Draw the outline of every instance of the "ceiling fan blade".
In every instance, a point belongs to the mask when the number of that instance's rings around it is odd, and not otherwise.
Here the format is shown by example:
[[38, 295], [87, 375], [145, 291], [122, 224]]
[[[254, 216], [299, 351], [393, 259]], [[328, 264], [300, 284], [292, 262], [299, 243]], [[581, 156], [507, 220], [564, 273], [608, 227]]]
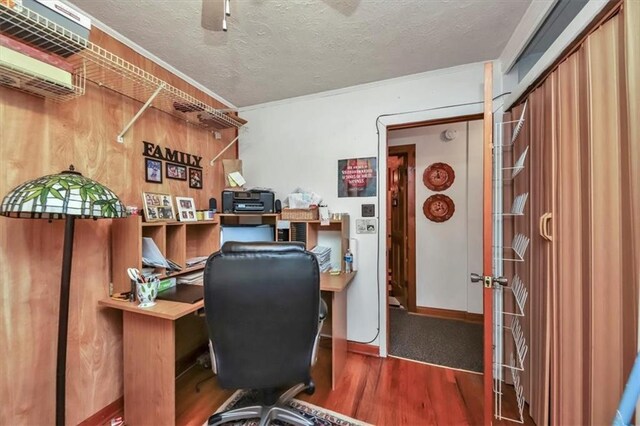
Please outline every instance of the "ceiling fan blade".
[[201, 27], [210, 31], [223, 31], [223, 20], [225, 12], [225, 0], [202, 0]]

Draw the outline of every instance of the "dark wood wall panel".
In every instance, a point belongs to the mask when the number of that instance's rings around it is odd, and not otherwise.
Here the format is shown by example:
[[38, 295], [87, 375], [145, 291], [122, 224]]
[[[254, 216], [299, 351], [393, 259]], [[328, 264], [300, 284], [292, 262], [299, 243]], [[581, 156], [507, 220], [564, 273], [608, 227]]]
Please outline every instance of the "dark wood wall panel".
[[[127, 205], [141, 206], [141, 191], [158, 191], [195, 198], [197, 209], [205, 209], [211, 196], [218, 198], [223, 187], [222, 165], [209, 166], [209, 161], [237, 134], [235, 129], [224, 130], [222, 140], [216, 140], [211, 133], [154, 109], [149, 109], [126, 135], [124, 144], [117, 144], [116, 136], [140, 107], [141, 103], [87, 81], [86, 95], [68, 102], [59, 104], [7, 88], [0, 88], [0, 197], [25, 180], [66, 169], [71, 163], [85, 175], [106, 185], [116, 192]], [[53, 424], [54, 420], [56, 339], [63, 229], [62, 222], [0, 218], [0, 346], [4, 355], [0, 367], [0, 424]], [[67, 386], [67, 423], [77, 424], [122, 396], [122, 322], [118, 313], [98, 308], [97, 301], [107, 296], [110, 279], [110, 245], [111, 221], [80, 220], [76, 226], [71, 291]], [[165, 179], [162, 185], [146, 183], [144, 177], [143, 140], [203, 157], [203, 190], [189, 189], [187, 182]], [[94, 28], [91, 39], [100, 45], [215, 107], [226, 107]], [[228, 150], [224, 158], [234, 158], [236, 150]]]

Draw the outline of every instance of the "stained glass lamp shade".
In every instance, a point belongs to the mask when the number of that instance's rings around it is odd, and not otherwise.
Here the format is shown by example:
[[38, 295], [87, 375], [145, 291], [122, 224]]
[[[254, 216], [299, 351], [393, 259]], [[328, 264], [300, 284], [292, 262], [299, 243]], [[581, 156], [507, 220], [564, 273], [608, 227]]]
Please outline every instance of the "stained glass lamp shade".
[[0, 215], [21, 218], [35, 218], [62, 219], [69, 215], [79, 218], [119, 218], [125, 216], [125, 208], [117, 196], [109, 189], [99, 183], [87, 178], [76, 172], [71, 170], [38, 178], [21, 184], [4, 197], [0, 209]]
[[17, 218], [44, 219], [65, 219], [65, 229], [58, 329], [56, 386], [56, 425], [61, 426], [65, 423], [65, 391], [69, 296], [74, 227], [74, 218], [120, 218], [126, 216], [124, 205], [113, 192], [99, 183], [83, 176], [71, 166], [68, 171], [42, 177], [21, 184], [6, 195], [0, 205], [0, 215]]

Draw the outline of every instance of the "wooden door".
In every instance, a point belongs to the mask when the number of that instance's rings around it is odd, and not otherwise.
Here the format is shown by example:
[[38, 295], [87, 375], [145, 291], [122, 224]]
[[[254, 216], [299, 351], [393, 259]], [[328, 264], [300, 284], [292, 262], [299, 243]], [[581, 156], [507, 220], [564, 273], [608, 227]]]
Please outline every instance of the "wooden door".
[[407, 154], [390, 155], [388, 160], [389, 192], [388, 190], [389, 218], [388, 236], [389, 244], [389, 282], [392, 294], [405, 308], [407, 305], [408, 294], [407, 287], [407, 254], [408, 250], [407, 243], [407, 211], [408, 207], [407, 198]]

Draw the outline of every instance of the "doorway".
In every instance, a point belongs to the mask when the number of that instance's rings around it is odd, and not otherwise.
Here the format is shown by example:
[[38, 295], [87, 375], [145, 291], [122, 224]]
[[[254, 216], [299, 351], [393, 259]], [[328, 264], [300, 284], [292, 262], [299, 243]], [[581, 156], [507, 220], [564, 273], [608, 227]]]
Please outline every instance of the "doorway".
[[[386, 239], [387, 245], [388, 355], [471, 371], [483, 372], [482, 288], [469, 282], [469, 272], [482, 268], [482, 162], [483, 126], [482, 115], [387, 128], [387, 192]], [[427, 181], [434, 164], [446, 165], [451, 182]], [[441, 207], [452, 210], [442, 218], [433, 212], [434, 200], [449, 200]]]
[[415, 145], [389, 146], [387, 164], [388, 169], [387, 196], [387, 246], [388, 272], [387, 280], [389, 292], [390, 305], [403, 307], [414, 313], [416, 308], [415, 289]]

